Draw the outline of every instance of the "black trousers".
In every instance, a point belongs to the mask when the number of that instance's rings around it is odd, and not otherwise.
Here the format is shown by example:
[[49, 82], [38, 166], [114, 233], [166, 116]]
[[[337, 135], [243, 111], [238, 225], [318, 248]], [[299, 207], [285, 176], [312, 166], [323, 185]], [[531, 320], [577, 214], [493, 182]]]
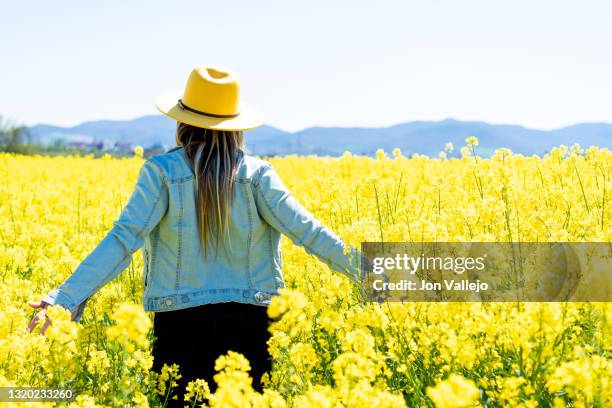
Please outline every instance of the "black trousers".
[[215, 373], [214, 364], [218, 356], [226, 353], [230, 350], [242, 353], [249, 361], [251, 368], [250, 373], [253, 379], [253, 389], [262, 391], [260, 380], [262, 373], [271, 370], [271, 359], [267, 351], [268, 329], [269, 320], [266, 306], [234, 302], [225, 302], [204, 305], [183, 309], [154, 313], [153, 333], [156, 338], [153, 345], [153, 370], [160, 373], [164, 363], [170, 365], [174, 363], [179, 365], [182, 378], [178, 380], [178, 388], [175, 392], [179, 400], [169, 401], [168, 406], [184, 406], [183, 393], [188, 382], [198, 378], [207, 380], [212, 392], [217, 388], [213, 378]]

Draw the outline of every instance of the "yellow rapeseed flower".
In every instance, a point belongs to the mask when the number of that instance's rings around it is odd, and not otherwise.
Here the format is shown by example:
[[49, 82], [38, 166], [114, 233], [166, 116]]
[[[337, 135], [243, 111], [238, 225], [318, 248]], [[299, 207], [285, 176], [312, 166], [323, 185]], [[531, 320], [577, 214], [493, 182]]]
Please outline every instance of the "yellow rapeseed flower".
[[434, 402], [437, 408], [463, 408], [476, 406], [480, 393], [474, 382], [456, 374], [451, 374], [447, 379], [437, 383], [435, 387], [428, 387], [427, 394]]
[[134, 148], [134, 152], [135, 156], [143, 158], [144, 150], [142, 146], [135, 146]]

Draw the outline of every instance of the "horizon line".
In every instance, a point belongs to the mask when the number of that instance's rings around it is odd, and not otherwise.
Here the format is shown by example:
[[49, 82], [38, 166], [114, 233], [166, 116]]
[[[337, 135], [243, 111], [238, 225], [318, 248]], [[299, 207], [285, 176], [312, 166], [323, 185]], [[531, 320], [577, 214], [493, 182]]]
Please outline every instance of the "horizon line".
[[[525, 126], [521, 124], [504, 122], [500, 123], [490, 122], [483, 120], [475, 120], [459, 119], [452, 117], [445, 117], [444, 119], [432, 120], [419, 119], [400, 122], [388, 125], [376, 126], [361, 126], [339, 125], [313, 125], [293, 131], [288, 130], [266, 123], [261, 126], [267, 126], [286, 133], [292, 134], [299, 133], [308, 129], [321, 128], [358, 129], [379, 129], [390, 128], [401, 125], [411, 123], [425, 122], [438, 123], [449, 121], [468, 123], [480, 123], [495, 126], [516, 126], [527, 129], [546, 132], [559, 130], [581, 125], [612, 125], [612, 122], [597, 121], [587, 122], [581, 122], [559, 127], [545, 129]], [[77, 127], [88, 123], [103, 122], [127, 122], [150, 117], [163, 117], [165, 115], [152, 113], [127, 119], [101, 119], [85, 120], [75, 125], [69, 126], [57, 125], [49, 123], [39, 123], [32, 125], [21, 125], [28, 128], [32, 128], [38, 126], [50, 126], [67, 129]], [[168, 118], [169, 122], [174, 120]]]

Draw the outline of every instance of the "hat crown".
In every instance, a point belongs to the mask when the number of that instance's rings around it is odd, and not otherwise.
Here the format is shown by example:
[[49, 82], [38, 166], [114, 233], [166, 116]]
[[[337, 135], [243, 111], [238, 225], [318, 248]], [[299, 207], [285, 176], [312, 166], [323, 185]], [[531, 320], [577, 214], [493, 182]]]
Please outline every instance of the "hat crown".
[[240, 87], [239, 80], [236, 74], [230, 70], [205, 65], [194, 67], [189, 77], [186, 84], [182, 99], [183, 104], [192, 109], [205, 113], [216, 115], [235, 115], [239, 113], [240, 109]]

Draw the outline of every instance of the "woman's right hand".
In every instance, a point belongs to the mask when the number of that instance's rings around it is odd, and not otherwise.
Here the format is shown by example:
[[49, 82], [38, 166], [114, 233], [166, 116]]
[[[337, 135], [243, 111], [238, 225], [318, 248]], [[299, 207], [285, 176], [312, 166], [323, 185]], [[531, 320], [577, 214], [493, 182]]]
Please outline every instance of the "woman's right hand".
[[40, 334], [44, 334], [47, 328], [51, 324], [51, 320], [46, 314], [46, 309], [50, 304], [42, 300], [36, 302], [27, 302], [31, 307], [35, 309], [41, 309], [32, 319], [27, 328], [28, 332], [32, 332], [32, 331], [36, 326], [39, 321], [44, 318], [46, 320], [40, 330]]

